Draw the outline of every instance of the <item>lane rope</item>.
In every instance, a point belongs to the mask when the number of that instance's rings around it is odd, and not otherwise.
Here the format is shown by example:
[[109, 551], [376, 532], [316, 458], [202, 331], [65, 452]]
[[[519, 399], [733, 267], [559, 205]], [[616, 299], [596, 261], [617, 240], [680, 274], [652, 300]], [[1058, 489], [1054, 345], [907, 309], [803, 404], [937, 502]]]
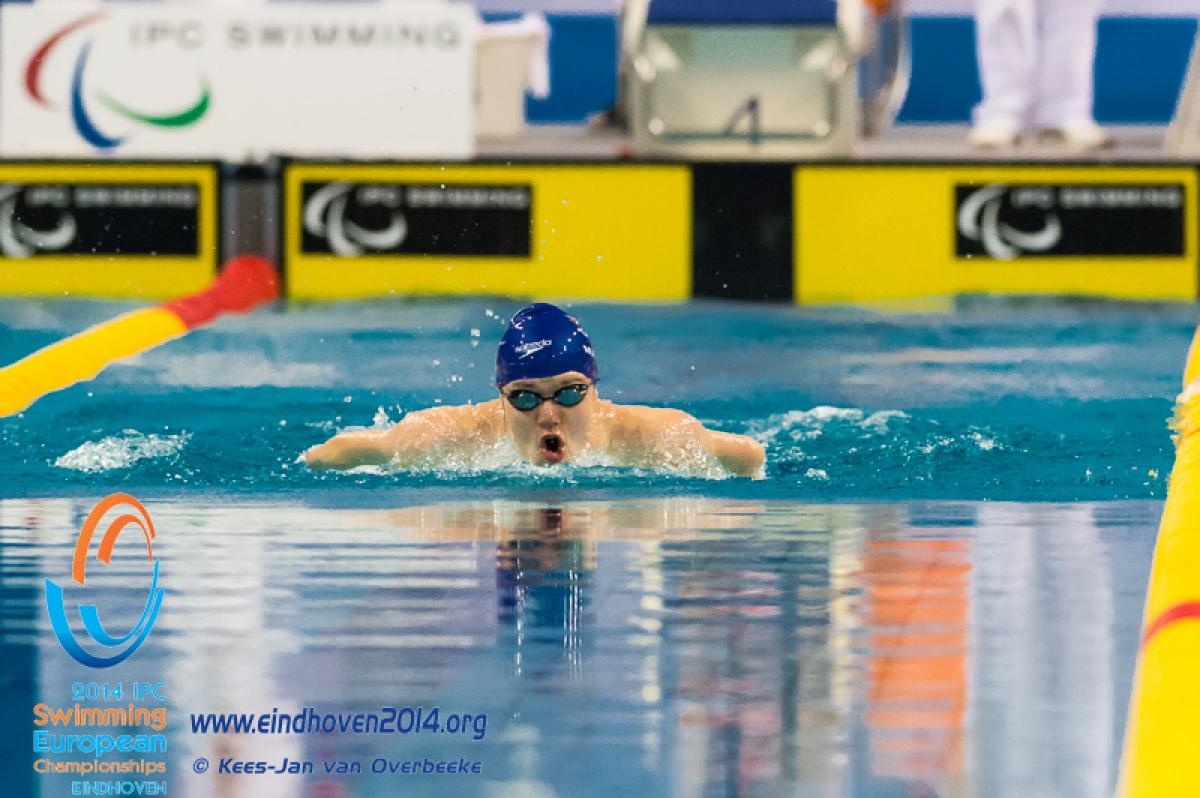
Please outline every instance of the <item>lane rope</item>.
[[280, 285], [276, 271], [268, 261], [258, 256], [243, 256], [230, 260], [218, 276], [202, 291], [163, 303], [155, 307], [140, 309], [101, 323], [43, 348], [0, 370], [0, 417], [10, 416], [25, 410], [45, 395], [94, 378], [111, 363], [141, 353], [208, 323], [225, 313], [244, 313], [279, 297]]
[[1200, 396], [1200, 329], [1196, 330], [1184, 374], [1184, 389], [1177, 401], [1174, 420], [1176, 455], [1155, 548], [1143, 617], [1143, 631], [1129, 707], [1117, 794], [1121, 798], [1192, 798], [1200, 794], [1200, 769], [1195, 768], [1195, 719], [1200, 716], [1200, 683], [1194, 676], [1200, 664], [1200, 624], [1182, 622], [1200, 618], [1200, 482]]

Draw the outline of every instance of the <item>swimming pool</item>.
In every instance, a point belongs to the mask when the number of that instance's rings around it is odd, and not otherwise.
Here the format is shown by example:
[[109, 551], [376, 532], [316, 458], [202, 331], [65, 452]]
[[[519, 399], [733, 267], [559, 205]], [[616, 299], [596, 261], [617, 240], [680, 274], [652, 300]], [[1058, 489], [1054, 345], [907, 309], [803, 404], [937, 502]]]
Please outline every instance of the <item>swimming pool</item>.
[[[765, 481], [594, 468], [446, 467], [416, 474], [311, 473], [294, 461], [301, 450], [343, 427], [391, 423], [410, 408], [488, 398], [495, 342], [516, 302], [478, 301], [294, 306], [218, 322], [0, 421], [0, 568], [6, 689], [18, 699], [8, 725], [29, 731], [28, 705], [53, 699], [88, 671], [67, 658], [47, 632], [41, 579], [65, 571], [81, 519], [101, 496], [123, 490], [145, 501], [157, 524], [166, 600], [158, 627], [137, 655], [107, 675], [127, 680], [157, 675], [171, 685], [168, 782], [175, 794], [295, 795], [492, 794], [1106, 795], [1111, 792], [1136, 649], [1145, 580], [1173, 453], [1167, 424], [1195, 319], [1191, 307], [968, 301], [952, 313], [924, 315], [728, 304], [574, 307], [597, 347], [603, 396], [619, 401], [679, 406], [718, 428], [756, 435], [769, 449]], [[189, 727], [192, 712], [363, 712], [384, 702], [488, 715], [484, 737], [204, 734]], [[484, 771], [447, 787], [446, 776], [369, 773], [254, 778], [193, 772], [193, 762], [222, 755], [278, 761], [470, 756]], [[123, 310], [113, 303], [0, 303], [0, 363]], [[120, 556], [95, 582], [103, 603], [138, 617], [146, 586], [125, 579], [145, 563]], [[60, 784], [31, 772], [27, 747], [5, 744], [2, 772], [26, 781], [18, 794], [55, 794]]]

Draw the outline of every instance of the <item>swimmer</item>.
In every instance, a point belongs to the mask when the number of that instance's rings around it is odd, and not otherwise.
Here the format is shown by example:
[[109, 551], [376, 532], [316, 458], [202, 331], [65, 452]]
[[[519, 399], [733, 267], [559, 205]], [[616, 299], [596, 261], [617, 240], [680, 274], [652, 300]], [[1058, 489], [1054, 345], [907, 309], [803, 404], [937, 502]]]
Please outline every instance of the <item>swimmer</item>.
[[433, 408], [412, 412], [390, 429], [343, 432], [303, 454], [311, 469], [345, 469], [366, 465], [404, 467], [429, 462], [431, 454], [440, 459], [468, 459], [482, 448], [509, 438], [522, 458], [536, 465], [549, 467], [578, 460], [625, 466], [677, 468], [706, 458], [717, 462], [732, 475], [762, 478], [765, 455], [762, 445], [749, 437], [707, 429], [689, 414], [675, 409], [616, 404], [599, 397], [597, 367], [590, 340], [576, 319], [549, 303], [534, 303], [514, 314], [498, 346], [495, 381], [500, 397], [480, 404]]

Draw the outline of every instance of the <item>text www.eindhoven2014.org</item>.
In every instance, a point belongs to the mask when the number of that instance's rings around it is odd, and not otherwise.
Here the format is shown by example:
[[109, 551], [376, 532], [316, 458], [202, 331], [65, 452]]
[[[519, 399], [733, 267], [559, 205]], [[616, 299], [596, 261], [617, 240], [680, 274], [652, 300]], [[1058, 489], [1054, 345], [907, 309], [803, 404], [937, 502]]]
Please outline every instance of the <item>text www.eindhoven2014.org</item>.
[[281, 712], [275, 707], [268, 713], [191, 713], [190, 718], [192, 732], [196, 734], [227, 734], [231, 733], [276, 735], [283, 734], [432, 734], [455, 735], [478, 741], [486, 736], [487, 718], [486, 713], [444, 712], [438, 707], [380, 707], [378, 711], [351, 713], [321, 713], [311, 706], [294, 713]]

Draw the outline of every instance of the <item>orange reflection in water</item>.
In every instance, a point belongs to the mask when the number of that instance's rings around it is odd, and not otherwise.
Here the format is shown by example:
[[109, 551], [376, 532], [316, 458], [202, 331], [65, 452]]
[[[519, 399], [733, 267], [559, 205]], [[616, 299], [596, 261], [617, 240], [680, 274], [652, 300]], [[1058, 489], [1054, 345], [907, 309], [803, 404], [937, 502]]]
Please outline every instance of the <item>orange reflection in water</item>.
[[967, 634], [970, 606], [970, 542], [964, 539], [900, 539], [872, 531], [864, 548], [864, 580], [868, 604], [867, 615], [870, 689], [867, 712], [872, 768], [874, 775], [944, 785], [962, 775], [964, 767], [964, 714], [968, 697]]

